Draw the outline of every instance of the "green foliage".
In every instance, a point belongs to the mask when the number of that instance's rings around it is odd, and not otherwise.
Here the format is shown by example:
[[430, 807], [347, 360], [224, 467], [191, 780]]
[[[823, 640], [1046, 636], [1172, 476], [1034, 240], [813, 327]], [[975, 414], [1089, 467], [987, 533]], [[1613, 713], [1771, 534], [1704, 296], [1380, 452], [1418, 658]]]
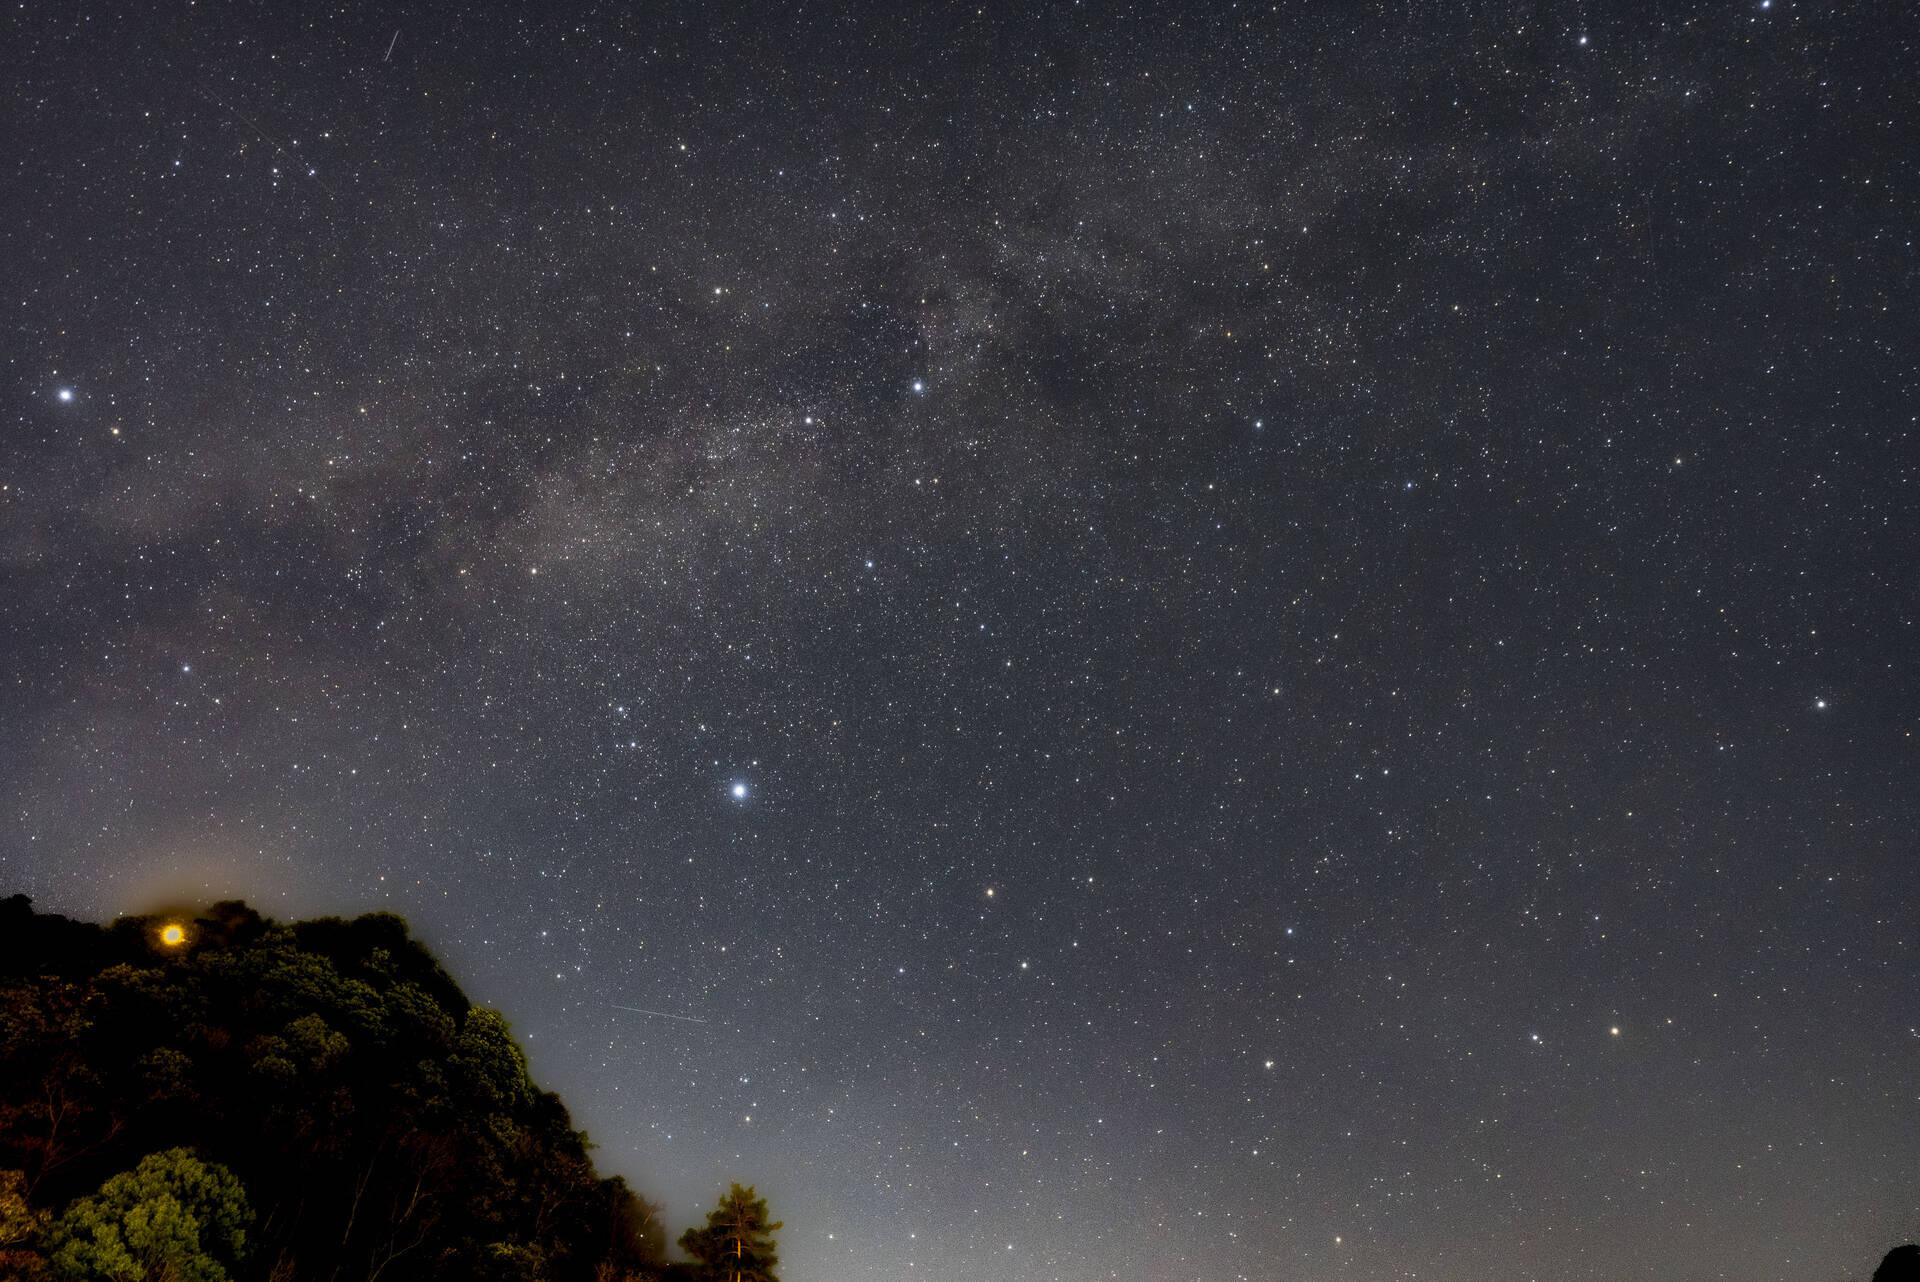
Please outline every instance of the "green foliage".
[[533, 1093], [528, 1077], [524, 1055], [512, 1040], [505, 1019], [495, 1011], [476, 1009], [470, 1012], [459, 1034], [458, 1041], [450, 1062], [461, 1083], [470, 1094], [497, 1109], [523, 1107], [531, 1101]]
[[[657, 1209], [595, 1171], [562, 1103], [530, 1082], [525, 1058], [502, 1015], [474, 1007], [394, 915], [280, 925], [232, 902], [192, 919], [185, 943], [166, 946], [157, 919], [123, 918], [106, 929], [37, 914], [18, 896], [0, 903], [0, 1279], [35, 1279], [50, 1258], [60, 1278], [304, 1282], [343, 1278], [653, 1282], [668, 1271]], [[249, 1232], [240, 1211], [250, 1203], [260, 1215]]]
[[75, 1200], [48, 1233], [53, 1275], [74, 1282], [134, 1282], [229, 1282], [227, 1268], [245, 1256], [247, 1230], [254, 1218], [239, 1181], [224, 1166], [203, 1163], [188, 1148], [176, 1148], [146, 1156], [133, 1171], [112, 1175], [95, 1194]]
[[46, 1275], [46, 1262], [41, 1248], [48, 1216], [28, 1202], [25, 1172], [17, 1170], [0, 1170], [0, 1276], [23, 1282], [35, 1282]]
[[769, 1222], [766, 1200], [755, 1197], [755, 1189], [734, 1183], [709, 1215], [706, 1227], [686, 1230], [678, 1244], [696, 1261], [695, 1274], [702, 1282], [778, 1282], [774, 1272], [778, 1262], [771, 1234], [784, 1226], [780, 1222]]

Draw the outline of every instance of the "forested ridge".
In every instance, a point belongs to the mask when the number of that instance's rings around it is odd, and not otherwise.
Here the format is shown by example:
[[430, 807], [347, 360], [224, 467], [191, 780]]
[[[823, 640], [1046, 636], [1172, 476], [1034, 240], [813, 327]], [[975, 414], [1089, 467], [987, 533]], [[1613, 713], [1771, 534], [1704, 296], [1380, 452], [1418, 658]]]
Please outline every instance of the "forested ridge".
[[683, 1237], [695, 1263], [669, 1263], [660, 1212], [618, 1179], [598, 1175], [562, 1101], [535, 1086], [503, 1016], [471, 1002], [397, 915], [277, 923], [234, 901], [196, 913], [124, 917], [105, 927], [35, 912], [23, 895], [0, 902], [0, 1277], [26, 1279], [166, 1279], [170, 1282], [341, 1282], [380, 1279], [489, 1279], [504, 1282], [620, 1282], [709, 1276], [706, 1260], [724, 1247], [746, 1264], [749, 1282], [773, 1278], [764, 1202], [736, 1185], [702, 1229]]

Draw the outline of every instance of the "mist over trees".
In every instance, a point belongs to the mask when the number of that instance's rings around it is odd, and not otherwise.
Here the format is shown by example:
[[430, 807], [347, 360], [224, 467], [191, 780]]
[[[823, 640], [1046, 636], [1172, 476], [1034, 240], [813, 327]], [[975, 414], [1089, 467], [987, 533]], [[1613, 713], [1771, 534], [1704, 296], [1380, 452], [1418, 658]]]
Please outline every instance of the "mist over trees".
[[34, 912], [24, 895], [0, 902], [0, 1276], [25, 1282], [90, 1279], [187, 1282], [307, 1282], [420, 1278], [496, 1282], [776, 1281], [766, 1204], [736, 1184], [701, 1228], [681, 1239], [694, 1263], [671, 1263], [659, 1208], [595, 1170], [561, 1100], [537, 1088], [501, 1014], [472, 1004], [396, 915], [276, 923], [238, 902], [219, 903], [197, 918], [127, 917], [103, 927]]

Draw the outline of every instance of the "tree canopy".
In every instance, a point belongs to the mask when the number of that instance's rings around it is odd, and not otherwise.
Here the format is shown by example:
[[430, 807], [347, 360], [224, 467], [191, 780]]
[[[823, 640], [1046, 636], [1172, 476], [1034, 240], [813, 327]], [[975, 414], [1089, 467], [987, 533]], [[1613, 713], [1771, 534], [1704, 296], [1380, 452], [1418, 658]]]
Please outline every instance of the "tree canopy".
[[399, 918], [389, 914], [279, 924], [234, 901], [196, 914], [122, 918], [105, 928], [36, 912], [21, 896], [0, 902], [0, 1274], [10, 1278], [298, 1282], [330, 1278], [637, 1282], [670, 1272], [657, 1212], [619, 1180], [598, 1175], [562, 1101], [535, 1085], [504, 1017], [472, 1004]]
[[48, 1250], [54, 1273], [62, 1277], [117, 1282], [127, 1279], [151, 1279], [155, 1282], [229, 1282], [228, 1266], [243, 1258], [253, 1214], [237, 1179], [224, 1167], [201, 1162], [190, 1149], [180, 1147], [146, 1156], [134, 1170], [109, 1177], [97, 1193], [76, 1199], [52, 1227]]
[[770, 1222], [766, 1200], [756, 1197], [754, 1188], [734, 1183], [726, 1194], [722, 1195], [704, 1227], [688, 1229], [678, 1243], [696, 1262], [695, 1274], [703, 1282], [778, 1282], [774, 1272], [778, 1262], [771, 1234], [784, 1226], [778, 1222]]

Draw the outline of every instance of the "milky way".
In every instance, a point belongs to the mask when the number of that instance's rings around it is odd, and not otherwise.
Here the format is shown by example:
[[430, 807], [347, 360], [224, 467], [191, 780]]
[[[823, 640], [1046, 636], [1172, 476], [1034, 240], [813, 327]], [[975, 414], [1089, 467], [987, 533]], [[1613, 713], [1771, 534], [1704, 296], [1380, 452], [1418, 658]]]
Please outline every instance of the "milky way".
[[1916, 958], [1916, 284], [1912, 14], [1788, 3], [1580, 5], [847, 6], [18, 6], [9, 16], [0, 281], [9, 312], [0, 445], [0, 891], [97, 920], [171, 899], [241, 896], [277, 916], [402, 912], [476, 997], [500, 1008], [614, 1171], [691, 1223], [731, 1178], [771, 1199], [787, 1282], [1859, 1277], [1920, 1228], [1920, 958]]

